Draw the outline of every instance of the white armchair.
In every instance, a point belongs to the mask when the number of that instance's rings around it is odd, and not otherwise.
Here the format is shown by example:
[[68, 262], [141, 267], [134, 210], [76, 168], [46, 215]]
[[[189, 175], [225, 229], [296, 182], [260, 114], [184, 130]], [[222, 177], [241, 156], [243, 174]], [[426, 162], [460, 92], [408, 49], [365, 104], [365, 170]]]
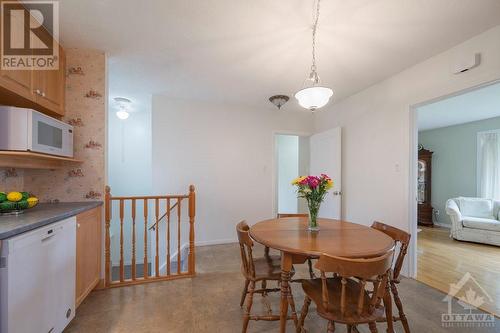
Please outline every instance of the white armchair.
[[452, 224], [451, 231], [451, 235], [454, 239], [494, 245], [500, 246], [500, 220], [499, 216], [500, 206], [500, 201], [495, 201], [490, 199], [476, 198], [459, 197], [450, 199], [446, 202], [446, 212], [450, 217]]

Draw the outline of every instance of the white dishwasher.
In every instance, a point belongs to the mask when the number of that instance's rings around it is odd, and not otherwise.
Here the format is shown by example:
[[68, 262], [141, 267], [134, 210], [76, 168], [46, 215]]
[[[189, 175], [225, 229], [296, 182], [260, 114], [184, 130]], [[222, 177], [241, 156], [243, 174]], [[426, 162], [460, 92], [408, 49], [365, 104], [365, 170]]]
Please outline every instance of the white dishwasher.
[[75, 311], [76, 227], [76, 218], [73, 217], [2, 241], [2, 248], [0, 262], [0, 333], [61, 333], [74, 316]]

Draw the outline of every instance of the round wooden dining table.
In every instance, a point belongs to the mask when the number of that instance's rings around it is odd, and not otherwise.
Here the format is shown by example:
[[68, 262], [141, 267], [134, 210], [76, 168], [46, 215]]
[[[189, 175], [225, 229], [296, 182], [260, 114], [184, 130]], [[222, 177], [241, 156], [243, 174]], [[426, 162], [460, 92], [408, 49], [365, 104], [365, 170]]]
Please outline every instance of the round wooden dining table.
[[[304, 217], [290, 217], [288, 218], [279, 218], [265, 220], [257, 223], [250, 228], [250, 236], [257, 242], [274, 249], [281, 251], [281, 268], [282, 272], [280, 314], [280, 332], [285, 333], [289, 303], [293, 301], [290, 290], [290, 274], [293, 264], [302, 264], [310, 257], [318, 257], [323, 253], [334, 256], [350, 258], [370, 258], [380, 256], [394, 248], [394, 242], [392, 238], [381, 232], [366, 226], [345, 221], [321, 218], [318, 219], [320, 230], [316, 232], [311, 232], [307, 230], [308, 219]], [[296, 318], [296, 314], [292, 312], [292, 317]]]

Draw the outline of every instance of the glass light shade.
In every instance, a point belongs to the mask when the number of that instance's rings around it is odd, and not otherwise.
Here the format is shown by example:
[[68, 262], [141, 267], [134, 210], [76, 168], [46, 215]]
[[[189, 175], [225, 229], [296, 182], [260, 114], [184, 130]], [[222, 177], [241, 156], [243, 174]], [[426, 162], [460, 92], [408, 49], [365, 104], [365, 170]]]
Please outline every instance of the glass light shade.
[[121, 110], [119, 111], [117, 111], [116, 114], [117, 117], [122, 120], [126, 120], [129, 116], [129, 113], [127, 111]]
[[313, 87], [305, 88], [299, 91], [295, 94], [295, 98], [297, 99], [299, 104], [303, 107], [311, 110], [315, 110], [324, 106], [329, 102], [329, 100], [333, 95], [332, 89], [318, 86]]

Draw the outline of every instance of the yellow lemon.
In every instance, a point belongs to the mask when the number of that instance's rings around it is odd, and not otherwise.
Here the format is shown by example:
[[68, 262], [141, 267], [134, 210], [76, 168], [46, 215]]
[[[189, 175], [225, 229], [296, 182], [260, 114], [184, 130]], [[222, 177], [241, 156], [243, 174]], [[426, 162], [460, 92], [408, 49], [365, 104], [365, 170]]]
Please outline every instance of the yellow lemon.
[[38, 198], [34, 197], [30, 197], [27, 199], [28, 205], [28, 207], [31, 208], [37, 205], [38, 201]]
[[21, 200], [22, 198], [22, 194], [19, 192], [11, 192], [7, 194], [7, 200], [11, 201], [12, 202], [17, 202]]

